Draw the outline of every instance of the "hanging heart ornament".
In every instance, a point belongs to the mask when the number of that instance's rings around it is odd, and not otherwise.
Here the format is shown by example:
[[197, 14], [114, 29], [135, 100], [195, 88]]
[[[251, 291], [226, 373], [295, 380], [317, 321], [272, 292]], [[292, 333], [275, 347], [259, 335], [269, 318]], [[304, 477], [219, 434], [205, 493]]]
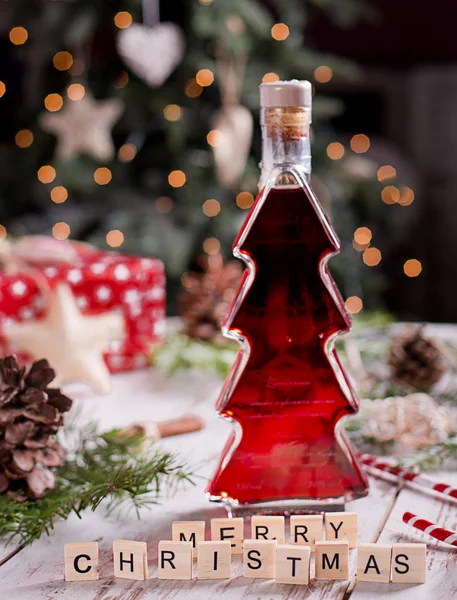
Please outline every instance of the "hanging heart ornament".
[[212, 148], [217, 179], [223, 186], [230, 187], [242, 177], [250, 150], [253, 132], [253, 118], [251, 112], [245, 107], [239, 104], [225, 106], [219, 110], [215, 117], [213, 124], [214, 128], [218, 131], [218, 141]]
[[118, 52], [130, 69], [152, 87], [158, 87], [162, 85], [181, 61], [184, 55], [185, 46], [184, 37], [179, 27], [172, 23], [165, 22], [149, 27], [134, 23], [130, 27], [119, 32], [117, 40]]

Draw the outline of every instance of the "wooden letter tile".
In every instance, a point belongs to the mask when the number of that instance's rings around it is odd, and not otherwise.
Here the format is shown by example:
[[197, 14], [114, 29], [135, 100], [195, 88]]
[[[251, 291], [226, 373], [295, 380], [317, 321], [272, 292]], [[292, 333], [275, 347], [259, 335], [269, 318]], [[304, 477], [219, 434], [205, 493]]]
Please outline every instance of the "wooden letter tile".
[[278, 544], [285, 544], [285, 521], [283, 516], [270, 516], [254, 515], [251, 519], [251, 535], [252, 539], [262, 540], [276, 540]]
[[318, 580], [344, 580], [348, 578], [349, 543], [346, 539], [341, 541], [316, 541], [315, 546], [315, 578]]
[[65, 575], [65, 581], [99, 580], [99, 547], [97, 542], [88, 542], [86, 543], [69, 543], [64, 545]]
[[231, 577], [231, 543], [228, 541], [202, 541], [198, 543], [197, 576], [198, 579], [227, 579]]
[[137, 580], [144, 580], [148, 578], [147, 547], [146, 542], [123, 540], [115, 540], [113, 543], [114, 577]]
[[290, 544], [304, 545], [310, 547], [313, 552], [314, 550], [315, 541], [319, 541], [323, 539], [323, 515], [307, 515], [305, 516], [295, 515], [290, 516]]
[[426, 579], [426, 544], [419, 543], [415, 544], [401, 543], [393, 544], [392, 559], [392, 583], [425, 583]]
[[244, 526], [244, 522], [243, 518], [213, 518], [211, 521], [211, 539], [214, 541], [219, 541], [229, 540], [231, 543], [231, 550], [232, 554], [243, 554]]
[[309, 584], [310, 562], [311, 551], [310, 547], [296, 544], [290, 545], [278, 545], [276, 549], [276, 576], [275, 578], [277, 583], [294, 584], [300, 584], [305, 585]]
[[158, 579], [177, 579], [188, 580], [192, 579], [192, 542], [175, 541], [161, 540], [158, 546]]
[[355, 548], [357, 545], [358, 530], [357, 523], [357, 513], [353, 512], [330, 512], [325, 514], [325, 526], [326, 540], [330, 541], [349, 540], [349, 548]]
[[275, 565], [276, 561], [276, 550], [277, 542], [274, 540], [257, 540], [249, 539], [243, 541], [243, 553], [244, 577], [251, 578], [260, 578], [271, 579], [275, 577], [276, 571]]
[[390, 583], [390, 578], [392, 549], [391, 545], [372, 543], [363, 543], [358, 545], [357, 568], [357, 581], [375, 582]]
[[193, 551], [193, 556], [197, 557], [197, 544], [205, 539], [205, 521], [176, 521], [172, 523], [172, 541], [190, 542], [192, 543]]

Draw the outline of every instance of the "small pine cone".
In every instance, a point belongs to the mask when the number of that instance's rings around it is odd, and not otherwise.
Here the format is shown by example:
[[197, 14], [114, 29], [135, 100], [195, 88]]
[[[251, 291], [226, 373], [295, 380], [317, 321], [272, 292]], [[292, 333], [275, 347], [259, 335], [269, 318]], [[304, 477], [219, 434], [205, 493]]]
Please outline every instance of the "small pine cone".
[[47, 489], [55, 487], [54, 474], [50, 469], [61, 465], [65, 453], [55, 440], [55, 434], [63, 424], [63, 413], [70, 409], [72, 401], [61, 393], [59, 389], [48, 388], [49, 383], [54, 379], [55, 373], [46, 360], [35, 361], [27, 373], [25, 367], [19, 366], [14, 355], [0, 360], [0, 494], [7, 491], [18, 492], [18, 498], [42, 498]]
[[200, 273], [193, 273], [187, 274], [184, 283], [184, 289], [179, 298], [180, 313], [184, 324], [184, 332], [191, 338], [211, 342], [222, 345], [227, 343], [221, 332], [221, 324], [231, 302], [238, 290], [244, 270], [238, 261], [231, 261], [224, 263], [221, 258], [220, 262], [213, 261], [206, 270]]
[[408, 327], [405, 332], [392, 340], [389, 356], [387, 361], [392, 370], [392, 378], [396, 381], [404, 384], [408, 387], [418, 391], [427, 391], [440, 380], [445, 371], [445, 363], [442, 352], [434, 341], [423, 336], [422, 327]]

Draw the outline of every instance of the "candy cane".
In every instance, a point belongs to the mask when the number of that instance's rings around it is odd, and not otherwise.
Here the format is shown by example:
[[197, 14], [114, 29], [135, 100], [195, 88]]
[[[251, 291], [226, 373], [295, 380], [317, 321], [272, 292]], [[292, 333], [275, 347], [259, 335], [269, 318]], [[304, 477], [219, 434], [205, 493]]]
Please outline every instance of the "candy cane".
[[457, 547], [457, 533], [438, 526], [431, 522], [421, 518], [410, 512], [405, 512], [402, 519], [405, 523], [415, 528], [420, 530], [438, 540], [452, 545]]
[[364, 466], [379, 472], [384, 472], [396, 477], [401, 478], [405, 481], [436, 492], [447, 497], [457, 499], [457, 489], [448, 484], [437, 482], [428, 476], [421, 473], [416, 473], [405, 467], [396, 466], [391, 463], [382, 460], [367, 454], [359, 453], [358, 457], [360, 461]]

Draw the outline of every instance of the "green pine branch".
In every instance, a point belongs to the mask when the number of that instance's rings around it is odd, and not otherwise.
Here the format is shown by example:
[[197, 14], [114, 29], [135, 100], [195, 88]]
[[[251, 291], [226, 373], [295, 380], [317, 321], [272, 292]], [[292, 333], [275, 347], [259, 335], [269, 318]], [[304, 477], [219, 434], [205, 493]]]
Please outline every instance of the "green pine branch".
[[124, 437], [117, 429], [101, 435], [93, 425], [84, 431], [79, 433], [68, 431], [69, 437], [78, 437], [75, 449], [68, 452], [65, 462], [56, 473], [56, 488], [48, 491], [43, 499], [20, 502], [11, 494], [0, 495], [0, 538], [6, 538], [6, 542], [16, 541], [23, 545], [29, 544], [43, 535], [50, 535], [57, 518], [67, 519], [74, 512], [80, 519], [84, 509], [96, 510], [103, 501], [107, 501], [106, 508], [109, 514], [123, 506], [133, 508], [139, 518], [141, 508], [157, 504], [163, 496], [174, 491], [181, 482], [192, 482], [190, 470], [173, 454], [152, 446], [149, 450], [143, 451], [139, 437]]

